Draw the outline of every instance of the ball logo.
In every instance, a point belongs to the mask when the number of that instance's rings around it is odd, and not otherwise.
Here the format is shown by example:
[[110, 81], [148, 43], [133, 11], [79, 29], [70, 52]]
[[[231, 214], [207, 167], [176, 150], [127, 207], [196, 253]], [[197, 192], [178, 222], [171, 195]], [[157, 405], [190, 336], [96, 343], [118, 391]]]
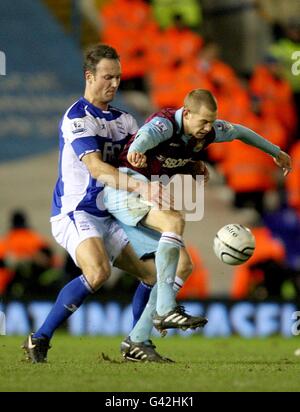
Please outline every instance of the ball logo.
[[0, 75], [6, 75], [6, 56], [4, 52], [2, 51], [0, 51]]
[[234, 237], [238, 237], [238, 234], [237, 234], [232, 226], [226, 226], [226, 230]]

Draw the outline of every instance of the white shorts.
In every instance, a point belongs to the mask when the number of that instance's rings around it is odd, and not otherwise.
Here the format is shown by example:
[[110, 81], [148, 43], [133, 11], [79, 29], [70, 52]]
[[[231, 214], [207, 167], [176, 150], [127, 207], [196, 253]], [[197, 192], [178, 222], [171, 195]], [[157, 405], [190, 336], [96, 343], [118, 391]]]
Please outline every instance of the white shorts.
[[84, 211], [75, 211], [64, 216], [60, 219], [51, 221], [52, 234], [57, 242], [59, 244], [68, 251], [77, 266], [76, 257], [76, 249], [81, 242], [92, 237], [98, 237], [102, 239], [111, 263], [118, 257], [123, 249], [129, 242], [129, 241], [124, 231], [112, 217], [96, 217]]

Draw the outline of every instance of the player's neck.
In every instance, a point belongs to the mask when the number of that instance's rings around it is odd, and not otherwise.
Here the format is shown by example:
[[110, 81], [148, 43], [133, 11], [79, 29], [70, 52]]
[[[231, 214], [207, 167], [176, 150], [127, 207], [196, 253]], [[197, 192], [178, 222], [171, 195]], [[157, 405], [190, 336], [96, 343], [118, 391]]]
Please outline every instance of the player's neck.
[[86, 91], [84, 94], [84, 98], [90, 103], [96, 107], [104, 111], [107, 111], [108, 109], [108, 103], [104, 102], [106, 103], [100, 101], [94, 97]]

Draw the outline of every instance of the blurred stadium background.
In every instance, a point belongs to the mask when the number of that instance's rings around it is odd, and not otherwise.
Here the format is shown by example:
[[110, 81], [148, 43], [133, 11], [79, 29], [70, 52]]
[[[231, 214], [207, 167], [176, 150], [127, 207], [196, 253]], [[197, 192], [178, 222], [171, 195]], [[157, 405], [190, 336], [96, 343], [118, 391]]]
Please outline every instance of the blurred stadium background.
[[[49, 221], [51, 198], [57, 172], [57, 127], [64, 110], [83, 93], [82, 50], [90, 44], [100, 41], [115, 46], [122, 57], [123, 78], [120, 91], [114, 105], [129, 111], [136, 116], [140, 125], [149, 113], [162, 107], [180, 107], [185, 94], [193, 88], [209, 88], [218, 98], [220, 118], [250, 127], [292, 155], [294, 169], [288, 178], [284, 179], [272, 160], [258, 151], [238, 142], [212, 146], [205, 157], [210, 167], [211, 179], [205, 190], [205, 208], [203, 221], [187, 223], [186, 236], [195, 264], [195, 271], [178, 298], [190, 302], [191, 311], [205, 311], [210, 321], [203, 333], [207, 336], [226, 336], [236, 333], [246, 337], [267, 336], [275, 333], [291, 336], [292, 314], [298, 307], [300, 287], [300, 149], [299, 137], [300, 75], [293, 53], [300, 50], [300, 3], [296, 0], [189, 0], [182, 1], [156, 0], [2, 0], [0, 4], [0, 51], [4, 53], [6, 66], [0, 76], [0, 169], [1, 191], [0, 236], [0, 308], [6, 313], [8, 334], [25, 334], [41, 322], [61, 285], [76, 274], [76, 270], [51, 238]], [[69, 328], [73, 334], [126, 334], [130, 327], [130, 300], [137, 283], [116, 271], [98, 296], [70, 319]], [[218, 261], [212, 250], [213, 236], [222, 225], [236, 222], [252, 227], [257, 240], [256, 252], [246, 265], [239, 267], [227, 266]]]

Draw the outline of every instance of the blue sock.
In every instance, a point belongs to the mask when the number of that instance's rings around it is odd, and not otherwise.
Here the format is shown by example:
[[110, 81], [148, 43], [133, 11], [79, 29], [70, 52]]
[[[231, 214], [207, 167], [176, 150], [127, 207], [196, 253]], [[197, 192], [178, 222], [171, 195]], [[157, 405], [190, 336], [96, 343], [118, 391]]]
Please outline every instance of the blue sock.
[[70, 282], [61, 290], [54, 305], [43, 324], [36, 333], [33, 334], [33, 338], [46, 337], [50, 339], [57, 328], [73, 313], [78, 309], [83, 302], [86, 297], [93, 292], [84, 275], [81, 275]]
[[135, 292], [132, 303], [133, 321], [133, 327], [135, 326], [141, 315], [148, 301], [151, 292], [152, 286], [148, 285], [142, 282], [141, 281]]

